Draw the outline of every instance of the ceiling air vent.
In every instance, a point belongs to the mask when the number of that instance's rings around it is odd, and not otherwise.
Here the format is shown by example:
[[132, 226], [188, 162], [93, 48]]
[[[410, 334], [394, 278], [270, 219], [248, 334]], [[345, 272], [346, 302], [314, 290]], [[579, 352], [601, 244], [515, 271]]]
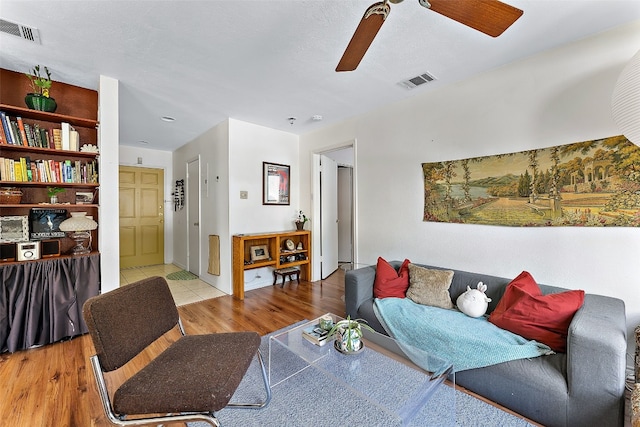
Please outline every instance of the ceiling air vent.
[[408, 89], [412, 89], [416, 87], [425, 83], [428, 83], [435, 80], [435, 77], [428, 73], [424, 73], [420, 75], [401, 82], [400, 81], [399, 85]]
[[0, 18], [0, 32], [16, 36], [35, 43], [41, 44], [39, 32], [38, 28], [33, 28], [20, 24], [14, 23]]

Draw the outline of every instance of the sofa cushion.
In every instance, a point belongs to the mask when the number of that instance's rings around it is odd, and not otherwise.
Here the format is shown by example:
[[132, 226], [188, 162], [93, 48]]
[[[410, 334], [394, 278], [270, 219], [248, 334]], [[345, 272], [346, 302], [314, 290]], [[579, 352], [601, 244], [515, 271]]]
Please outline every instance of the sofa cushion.
[[379, 256], [377, 263], [373, 292], [375, 298], [386, 298], [390, 297], [405, 298], [406, 292], [409, 286], [409, 273], [408, 266], [410, 262], [408, 259], [405, 259], [398, 271], [383, 258]]
[[409, 280], [410, 284], [405, 296], [418, 304], [433, 306], [448, 309], [454, 308], [449, 292], [449, 288], [454, 274], [451, 270], [432, 269], [421, 267], [415, 264], [409, 264]]
[[556, 352], [565, 352], [568, 329], [575, 312], [581, 307], [584, 301], [584, 290], [574, 290], [546, 295], [542, 294], [540, 288], [530, 273], [524, 271], [510, 282], [503, 296], [495, 309], [489, 317], [489, 321], [502, 328], [527, 338], [546, 344]]

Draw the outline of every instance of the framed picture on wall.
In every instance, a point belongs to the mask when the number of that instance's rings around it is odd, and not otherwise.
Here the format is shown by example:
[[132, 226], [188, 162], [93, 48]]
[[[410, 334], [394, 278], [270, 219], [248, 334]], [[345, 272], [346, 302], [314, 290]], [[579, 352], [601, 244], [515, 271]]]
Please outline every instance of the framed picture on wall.
[[286, 165], [266, 162], [263, 162], [263, 205], [290, 205], [290, 166]]

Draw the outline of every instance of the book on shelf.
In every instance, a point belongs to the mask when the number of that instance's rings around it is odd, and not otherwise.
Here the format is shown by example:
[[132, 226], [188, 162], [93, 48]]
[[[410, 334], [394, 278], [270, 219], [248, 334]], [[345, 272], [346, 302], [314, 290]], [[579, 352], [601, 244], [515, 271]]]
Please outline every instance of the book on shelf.
[[16, 121], [18, 126], [18, 129], [20, 133], [20, 137], [22, 141], [22, 145], [27, 146], [29, 146], [28, 140], [25, 127], [24, 128], [24, 123], [21, 117], [17, 116], [19, 117], [16, 117]]
[[[5, 133], [5, 128], [3, 124], [4, 123], [0, 123], [0, 144], [7, 144], [9, 143], [7, 137]], [[0, 120], [1, 122], [1, 118], [0, 116]]]
[[23, 145], [22, 142], [17, 122], [15, 120], [11, 120], [9, 119], [8, 121], [10, 130], [11, 132], [14, 145]]
[[309, 341], [314, 344], [319, 346], [323, 346], [328, 341], [328, 337], [329, 331], [320, 328], [320, 323], [316, 323], [307, 327], [302, 330], [302, 336]]
[[62, 130], [59, 128], [53, 128], [51, 131], [54, 144], [54, 148], [58, 150], [62, 150]]
[[61, 122], [61, 148], [64, 150], [79, 151], [79, 134], [72, 125], [66, 122]]
[[73, 160], [62, 160], [64, 161], [32, 159], [28, 156], [15, 159], [4, 158], [0, 159], [4, 165], [0, 177], [2, 181], [53, 183], [98, 183], [97, 162], [94, 160], [89, 161]]
[[27, 147], [44, 148], [73, 151], [80, 151], [80, 134], [69, 122], [61, 122], [59, 127], [43, 128], [40, 123], [27, 122], [21, 117], [17, 116], [13, 119], [7, 115], [4, 111], [0, 111], [0, 144], [18, 145]]
[[2, 125], [3, 129], [6, 139], [6, 143], [11, 145], [15, 144], [12, 127], [9, 118], [4, 111], [0, 111], [0, 120], [2, 121]]

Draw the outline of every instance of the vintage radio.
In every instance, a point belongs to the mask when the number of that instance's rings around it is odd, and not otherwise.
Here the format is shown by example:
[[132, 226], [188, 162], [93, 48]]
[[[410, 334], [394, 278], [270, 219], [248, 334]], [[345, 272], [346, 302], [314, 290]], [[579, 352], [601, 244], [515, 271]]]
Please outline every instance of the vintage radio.
[[40, 242], [36, 241], [31, 241], [29, 242], [20, 242], [16, 244], [17, 260], [22, 261], [35, 260], [40, 259]]

